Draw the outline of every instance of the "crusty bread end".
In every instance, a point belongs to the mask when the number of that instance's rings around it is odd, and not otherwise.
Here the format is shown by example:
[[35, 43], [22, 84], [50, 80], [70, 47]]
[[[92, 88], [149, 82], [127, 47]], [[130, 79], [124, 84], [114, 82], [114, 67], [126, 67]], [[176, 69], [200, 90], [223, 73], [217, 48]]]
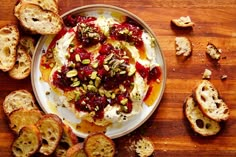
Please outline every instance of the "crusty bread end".
[[41, 135], [38, 129], [35, 125], [30, 125], [26, 126], [21, 129], [19, 134], [17, 138], [13, 141], [12, 148], [12, 152], [15, 157], [27, 157], [31, 156], [37, 152], [40, 147], [42, 143], [42, 140]]
[[207, 80], [202, 80], [193, 91], [193, 95], [195, 100], [196, 100], [199, 105], [199, 107], [205, 115], [214, 120], [219, 122], [220, 121], [224, 121], [228, 119], [229, 117], [229, 109], [225, 102], [221, 99], [217, 90], [211, 82]]
[[20, 34], [17, 26], [15, 25], [7, 25], [1, 28], [0, 29], [0, 66], [0, 70], [4, 71], [4, 72], [8, 71], [12, 69], [15, 63], [16, 59], [16, 49], [19, 42]]
[[185, 115], [187, 118], [190, 124], [192, 129], [197, 133], [203, 136], [209, 136], [217, 134], [220, 130], [221, 128], [218, 122], [215, 121], [209, 118], [203, 114], [201, 110], [200, 110], [198, 105], [194, 100], [192, 96], [188, 96], [185, 101], [184, 104], [184, 111]]

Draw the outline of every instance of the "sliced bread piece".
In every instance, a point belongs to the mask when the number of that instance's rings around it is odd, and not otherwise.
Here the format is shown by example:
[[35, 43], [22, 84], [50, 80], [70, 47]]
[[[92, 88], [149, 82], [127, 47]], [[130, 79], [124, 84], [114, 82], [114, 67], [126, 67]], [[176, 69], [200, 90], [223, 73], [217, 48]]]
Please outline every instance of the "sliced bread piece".
[[19, 31], [16, 25], [7, 25], [1, 28], [0, 29], [0, 44], [0, 70], [4, 71], [4, 72], [8, 71], [12, 69], [15, 63], [16, 59], [16, 50], [19, 40], [20, 36]]
[[26, 110], [21, 108], [21, 109], [16, 110], [12, 112], [11, 113], [9, 117], [10, 123], [9, 125], [12, 130], [16, 133], [18, 134], [22, 127], [23, 128], [24, 126], [36, 124], [38, 121], [42, 116], [42, 115], [41, 111], [37, 110]]
[[41, 135], [38, 129], [35, 125], [30, 125], [26, 126], [21, 129], [19, 134], [17, 138], [13, 141], [12, 148], [13, 155], [17, 157], [27, 157], [31, 156], [36, 153], [39, 149], [42, 143], [42, 140]]
[[176, 51], [176, 55], [182, 55], [186, 57], [191, 55], [192, 49], [192, 45], [190, 40], [186, 37], [176, 37], [175, 39]]
[[57, 115], [53, 114], [46, 114], [38, 121], [36, 125], [39, 129], [42, 136], [43, 142], [41, 147], [39, 151], [41, 153], [45, 155], [51, 155], [54, 151], [56, 148], [58, 144], [61, 139], [63, 131], [62, 126], [62, 122], [60, 118]]
[[221, 56], [221, 52], [222, 53], [220, 49], [219, 49], [213, 44], [209, 42], [208, 42], [206, 50], [206, 52], [212, 59], [219, 60]]
[[50, 11], [46, 11], [44, 10], [40, 7], [36, 5], [27, 3], [28, 4], [22, 4], [22, 5], [19, 9], [19, 18], [18, 18], [21, 23], [22, 26], [31, 31], [36, 33], [45, 35], [46, 34], [56, 34], [61, 30], [63, 23], [61, 17], [57, 14], [54, 13]]
[[202, 80], [193, 91], [193, 95], [195, 99], [199, 105], [199, 107], [204, 114], [210, 118], [216, 121], [224, 121], [228, 119], [229, 117], [229, 109], [225, 102], [221, 99], [217, 90], [210, 81], [206, 80]]
[[68, 149], [66, 153], [66, 157], [87, 157], [87, 156], [84, 151], [83, 147], [83, 143], [77, 143], [77, 144], [72, 146]]
[[138, 156], [143, 157], [147, 157], [152, 155], [154, 151], [154, 146], [152, 142], [149, 138], [145, 137], [141, 137], [141, 139], [140, 139], [136, 142], [135, 146], [136, 154], [137, 152]]
[[18, 109], [22, 108], [26, 110], [37, 109], [39, 109], [38, 108], [35, 103], [35, 99], [33, 97], [31, 93], [26, 90], [22, 89], [18, 90], [13, 91], [5, 97], [3, 104], [3, 109], [6, 115], [9, 117], [10, 113]]
[[19, 44], [20, 42], [20, 46], [21, 44], [26, 50], [31, 57], [33, 56], [35, 48], [36, 41], [33, 37], [29, 36], [22, 36], [20, 39]]
[[30, 75], [31, 67], [31, 58], [30, 56], [24, 47], [19, 44], [17, 50], [17, 58], [15, 64], [11, 70], [9, 72], [9, 76], [13, 78], [14, 79], [20, 80], [25, 78], [29, 76]]
[[54, 1], [56, 0], [20, 0], [17, 4], [14, 9], [14, 14], [18, 19], [19, 17], [19, 10], [22, 5], [27, 3], [34, 4], [41, 7], [44, 10], [51, 11], [57, 14], [58, 14], [58, 7], [57, 2]]
[[66, 155], [67, 150], [72, 146], [78, 143], [78, 139], [76, 135], [73, 133], [71, 128], [63, 123], [62, 128], [63, 126], [63, 132], [62, 137], [55, 151], [55, 156], [60, 157], [65, 157]]
[[172, 19], [171, 22], [177, 26], [180, 27], [192, 27], [194, 24], [194, 22], [192, 22], [190, 17], [188, 16], [182, 16], [178, 19]]
[[184, 111], [185, 115], [187, 118], [189, 122], [192, 129], [197, 133], [203, 136], [209, 136], [217, 134], [220, 130], [221, 128], [219, 124], [219, 122], [217, 122], [211, 119], [204, 115], [200, 109], [199, 109], [198, 105], [194, 100], [192, 96], [188, 96], [185, 101], [184, 104]]
[[84, 147], [85, 152], [88, 157], [102, 156], [103, 157], [113, 157], [115, 153], [115, 145], [113, 141], [108, 137], [105, 134], [101, 133], [90, 134], [85, 140]]

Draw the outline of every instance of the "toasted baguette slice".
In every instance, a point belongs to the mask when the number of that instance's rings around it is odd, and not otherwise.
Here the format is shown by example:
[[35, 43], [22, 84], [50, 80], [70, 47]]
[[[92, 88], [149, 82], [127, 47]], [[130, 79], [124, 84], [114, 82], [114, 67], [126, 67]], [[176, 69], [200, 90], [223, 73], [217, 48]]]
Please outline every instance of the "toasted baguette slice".
[[191, 55], [192, 49], [192, 45], [190, 40], [186, 37], [176, 37], [175, 39], [176, 51], [176, 55], [182, 55], [186, 57]]
[[206, 80], [202, 80], [194, 90], [193, 93], [193, 95], [195, 99], [199, 105], [199, 107], [204, 114], [210, 118], [218, 122], [223, 120], [224, 121], [228, 119], [229, 117], [229, 109], [227, 105], [225, 103], [219, 96], [219, 94], [217, 90], [210, 81]]
[[143, 157], [147, 157], [152, 155], [154, 151], [154, 147], [152, 141], [149, 139], [145, 137], [141, 137], [141, 139], [140, 139], [136, 142], [135, 146], [136, 154], [137, 152], [138, 156]]
[[14, 79], [20, 80], [25, 78], [29, 76], [30, 75], [31, 67], [31, 58], [30, 56], [24, 47], [20, 45], [18, 45], [17, 52], [17, 58], [15, 64], [11, 70], [9, 72], [9, 76], [13, 78]]
[[203, 136], [209, 136], [217, 134], [220, 130], [221, 128], [219, 124], [219, 122], [217, 122], [209, 118], [203, 114], [199, 108], [197, 103], [194, 100], [192, 96], [188, 96], [190, 97], [187, 97], [184, 103], [184, 111], [185, 115], [187, 118], [190, 124], [192, 129], [197, 133]]
[[180, 27], [191, 27], [195, 24], [190, 20], [192, 19], [188, 16], [184, 17], [185, 16], [182, 16], [178, 19], [172, 19], [171, 22], [177, 26]]
[[23, 128], [24, 126], [36, 124], [38, 121], [42, 116], [42, 115], [41, 111], [37, 110], [26, 110], [21, 108], [21, 109], [16, 110], [11, 113], [9, 117], [10, 123], [10, 127], [14, 132], [18, 134], [22, 127]]
[[101, 133], [95, 133], [97, 134], [92, 134], [88, 136], [85, 140], [84, 147], [85, 152], [88, 157], [100, 156], [107, 157], [113, 157], [115, 153], [115, 146], [113, 141], [108, 137], [105, 134]]
[[0, 29], [0, 66], [0, 70], [4, 71], [4, 72], [8, 71], [12, 69], [15, 63], [16, 59], [16, 48], [18, 44], [20, 36], [19, 33], [19, 31], [16, 25], [6, 25]]
[[33, 56], [35, 48], [35, 44], [36, 42], [34, 38], [30, 36], [22, 36], [20, 39], [19, 44], [20, 42], [20, 46], [21, 44], [26, 50], [31, 57]]
[[46, 34], [56, 34], [61, 30], [63, 23], [61, 17], [57, 14], [54, 13], [50, 11], [46, 11], [42, 9], [38, 6], [33, 4], [30, 4], [26, 3], [28, 4], [23, 4], [19, 9], [19, 21], [20, 21], [22, 26], [31, 31], [36, 33], [45, 35]]
[[17, 4], [14, 9], [14, 14], [18, 19], [19, 17], [19, 10], [22, 5], [27, 3], [34, 4], [41, 7], [44, 10], [51, 11], [57, 14], [58, 14], [58, 6], [56, 2], [54, 1], [56, 0], [20, 0]]
[[83, 146], [83, 144], [81, 143], [77, 143], [77, 144], [70, 147], [66, 153], [66, 157], [87, 157], [87, 156], [84, 151]]
[[17, 90], [13, 91], [5, 97], [3, 104], [3, 109], [6, 115], [9, 117], [10, 113], [21, 108], [26, 109], [24, 110], [38, 109], [38, 108], [35, 103], [35, 101], [31, 93], [26, 90], [22, 89], [21, 90]]
[[73, 133], [71, 128], [63, 123], [63, 132], [62, 137], [55, 151], [55, 156], [59, 157], [63, 157], [63, 156], [65, 157], [66, 155], [67, 150], [72, 146], [78, 143], [78, 139], [76, 135]]
[[14, 156], [19, 157], [27, 157], [31, 156], [38, 151], [42, 143], [42, 140], [41, 135], [38, 129], [35, 125], [29, 125], [24, 127], [20, 130], [19, 136], [18, 136], [14, 141], [12, 145], [12, 151]]
[[60, 118], [56, 115], [52, 114], [46, 114], [38, 121], [36, 125], [39, 129], [43, 139], [43, 143], [39, 151], [41, 153], [45, 155], [49, 155], [53, 153], [56, 148], [58, 144], [61, 139], [63, 131], [62, 126], [62, 122]]
[[212, 59], [219, 60], [221, 56], [221, 52], [222, 53], [220, 49], [219, 49], [213, 44], [209, 42], [208, 42], [206, 50], [206, 52]]

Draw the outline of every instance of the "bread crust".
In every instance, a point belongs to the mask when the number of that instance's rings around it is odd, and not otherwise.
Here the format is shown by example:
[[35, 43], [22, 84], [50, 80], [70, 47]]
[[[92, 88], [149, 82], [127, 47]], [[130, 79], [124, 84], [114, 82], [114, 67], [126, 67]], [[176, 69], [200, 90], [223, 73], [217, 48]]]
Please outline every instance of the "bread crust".
[[17, 50], [17, 58], [15, 63], [13, 67], [9, 72], [9, 76], [13, 78], [14, 79], [15, 79], [19, 80], [24, 79], [30, 75], [31, 67], [31, 58], [29, 54], [28, 54], [26, 50], [23, 46], [19, 44]]
[[66, 153], [66, 157], [87, 157], [87, 156], [84, 151], [83, 147], [83, 143], [77, 143], [77, 144], [72, 146], [68, 149]]
[[193, 91], [193, 96], [196, 101], [199, 105], [199, 107], [204, 114], [211, 119], [212, 119], [219, 122], [227, 120], [229, 117], [229, 109], [225, 102], [221, 99], [217, 90], [211, 82], [207, 80], [202, 80]]
[[1, 41], [0, 50], [0, 70], [4, 71], [4, 72], [8, 71], [12, 69], [15, 63], [16, 59], [16, 48], [18, 44], [20, 36], [20, 34], [17, 26], [12, 24], [13, 25], [7, 25], [1, 28], [0, 31], [0, 43]]
[[37, 104], [36, 106], [35, 100], [31, 93], [28, 91], [24, 89], [19, 89], [21, 90], [17, 90], [13, 91], [6, 96], [3, 103], [3, 108], [4, 112], [7, 116], [8, 118], [11, 113], [12, 112], [18, 109], [23, 108], [26, 110], [37, 109], [38, 109]]
[[38, 129], [35, 125], [30, 125], [23, 127], [20, 131], [20, 132], [18, 136], [13, 142], [11, 147], [13, 155], [17, 157], [30, 156], [31, 156], [36, 153], [39, 149], [42, 143], [42, 140], [41, 135]]
[[62, 137], [55, 151], [55, 156], [59, 157], [64, 156], [66, 156], [66, 153], [68, 149], [72, 146], [77, 144], [78, 143], [78, 139], [76, 135], [73, 132], [71, 128], [63, 123], [62, 125], [63, 129], [63, 132]]
[[29, 125], [33, 125], [37, 123], [38, 121], [42, 116], [42, 115], [41, 111], [32, 109], [33, 110], [28, 110], [21, 108], [12, 112], [11, 113], [9, 117], [9, 121], [10, 121], [9, 125], [12, 130], [17, 134], [18, 134], [22, 127]]
[[37, 5], [26, 3], [28, 4], [22, 4], [20, 8], [19, 9], [19, 18], [18, 18], [22, 26], [31, 31], [32, 32], [33, 32], [44, 35], [49, 34], [57, 34], [62, 28], [63, 23], [61, 17], [57, 14], [50, 11], [44, 10], [40, 7]]
[[192, 96], [189, 96], [185, 99], [184, 104], [184, 113], [189, 122], [192, 129], [197, 133], [203, 136], [209, 136], [216, 135], [221, 129], [221, 127], [219, 123], [211, 119], [204, 115], [200, 109], [199, 110], [199, 105], [195, 101]]
[[53, 114], [45, 114], [36, 124], [36, 125], [39, 129], [43, 139], [43, 143], [39, 151], [41, 153], [45, 155], [51, 155], [55, 150], [58, 144], [61, 139], [63, 130], [62, 127], [62, 122], [60, 118], [57, 115]]
[[113, 157], [115, 153], [115, 145], [113, 141], [108, 137], [105, 134], [101, 133], [96, 133], [88, 136], [85, 140], [84, 144], [84, 148], [85, 152], [88, 157], [100, 156], [107, 157]]
[[18, 19], [19, 17], [19, 11], [20, 7], [24, 4], [34, 4], [39, 6], [44, 10], [50, 11], [55, 13], [58, 14], [58, 6], [56, 1], [54, 0], [19, 0], [14, 9], [14, 14]]

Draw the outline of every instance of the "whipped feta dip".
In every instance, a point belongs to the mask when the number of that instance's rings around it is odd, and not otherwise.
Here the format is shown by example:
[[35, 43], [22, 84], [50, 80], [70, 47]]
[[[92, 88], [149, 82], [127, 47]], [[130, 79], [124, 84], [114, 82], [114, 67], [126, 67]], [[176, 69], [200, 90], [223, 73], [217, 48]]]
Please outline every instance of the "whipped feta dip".
[[52, 47], [52, 51], [54, 59], [53, 65], [49, 78], [52, 90], [56, 90], [60, 97], [60, 104], [64, 105], [75, 114], [77, 118], [84, 119], [97, 125], [105, 126], [128, 121], [135, 115], [143, 111], [144, 99], [149, 89], [149, 83], [160, 79], [153, 76], [160, 70], [156, 57], [153, 38], [138, 25], [134, 25], [126, 21], [121, 22], [117, 21], [112, 18], [107, 18], [103, 16], [93, 17], [80, 17], [77, 18], [82, 20], [75, 25], [68, 26], [64, 32]]

